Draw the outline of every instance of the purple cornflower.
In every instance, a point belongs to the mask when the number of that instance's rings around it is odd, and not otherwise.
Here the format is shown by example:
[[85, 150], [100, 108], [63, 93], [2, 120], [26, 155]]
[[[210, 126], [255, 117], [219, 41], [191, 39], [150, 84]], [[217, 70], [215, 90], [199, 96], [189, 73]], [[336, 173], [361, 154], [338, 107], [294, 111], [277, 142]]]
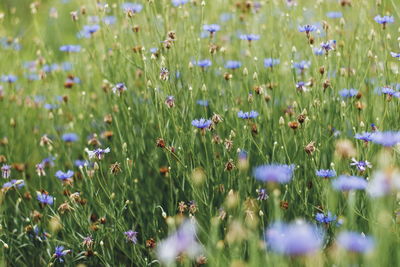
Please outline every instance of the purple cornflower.
[[66, 133], [62, 135], [62, 139], [63, 141], [68, 143], [72, 142], [76, 142], [79, 139], [77, 134], [75, 133]]
[[238, 115], [239, 118], [246, 119], [251, 119], [255, 118], [259, 115], [258, 112], [254, 111], [247, 112], [239, 111], [237, 115]]
[[299, 32], [305, 32], [308, 38], [310, 36], [310, 32], [312, 32], [318, 29], [317, 28], [317, 27], [313, 25], [305, 25], [303, 26], [299, 26], [298, 28]]
[[352, 166], [356, 166], [356, 167], [359, 171], [363, 172], [367, 170], [367, 168], [372, 168], [372, 164], [370, 162], [366, 161], [357, 161], [356, 159], [352, 158], [352, 163], [349, 164]]
[[362, 253], [366, 253], [371, 251], [374, 247], [374, 241], [372, 237], [364, 235], [363, 233], [351, 232], [347, 231], [339, 234], [337, 240], [337, 244], [342, 248], [346, 250], [351, 252]]
[[37, 195], [37, 200], [41, 203], [47, 205], [52, 205], [54, 200], [55, 199], [51, 196], [47, 194], [38, 192]]
[[177, 256], [183, 254], [187, 255], [190, 259], [200, 255], [202, 250], [201, 245], [197, 242], [196, 237], [196, 227], [195, 222], [186, 221], [182, 223], [182, 224], [175, 233], [171, 235], [166, 239], [160, 242], [160, 243], [157, 247], [157, 256], [159, 260], [167, 265], [175, 261]]
[[236, 69], [240, 68], [242, 64], [240, 63], [242, 62], [238, 61], [228, 60], [225, 64], [225, 68], [230, 69]]
[[81, 50], [81, 46], [79, 45], [64, 45], [60, 47], [59, 50], [63, 52], [67, 52], [70, 53], [75, 52], [79, 52]]
[[266, 189], [262, 188], [257, 190], [258, 195], [257, 199], [260, 200], [267, 200], [269, 197], [266, 191]]
[[321, 223], [328, 224], [337, 220], [337, 216], [333, 215], [332, 214], [329, 210], [327, 214], [321, 213], [317, 213], [315, 216], [316, 221], [320, 222]]
[[138, 232], [131, 230], [127, 230], [129, 231], [124, 232], [125, 237], [128, 242], [132, 242], [134, 244], [138, 243], [137, 242], [137, 236]]
[[127, 91], [127, 87], [126, 87], [125, 83], [117, 83], [112, 89], [113, 93], [119, 95], [120, 95], [124, 92]]
[[386, 131], [384, 132], [375, 132], [371, 137], [373, 143], [379, 144], [383, 146], [388, 147], [394, 146], [400, 143], [400, 132], [396, 131]]
[[216, 32], [220, 30], [220, 26], [216, 24], [211, 24], [207, 25], [203, 25], [203, 30], [205, 31], [207, 31], [211, 34], [209, 35], [213, 35]]
[[387, 24], [395, 22], [394, 21], [394, 17], [392, 16], [383, 16], [383, 17], [379, 15], [377, 15], [374, 19], [377, 23], [382, 24], [383, 28], [384, 29], [385, 29]]
[[271, 164], [267, 165], [262, 165], [258, 167], [257, 167], [253, 170], [253, 174], [256, 179], [265, 182], [274, 182], [284, 184], [289, 182], [292, 178], [295, 167], [292, 163], [292, 165], [276, 164]]
[[63, 257], [72, 251], [70, 250], [64, 250], [64, 246], [57, 246], [55, 249], [55, 251], [53, 255], [53, 257], [61, 263], [65, 261], [64, 260]]
[[309, 90], [306, 86], [310, 84], [308, 83], [306, 83], [302, 81], [298, 81], [300, 82], [297, 82], [295, 86], [296, 87], [296, 91], [297, 90], [300, 92], [307, 92]]
[[260, 39], [260, 36], [255, 34], [242, 34], [238, 37], [242, 40], [247, 40], [249, 42], [255, 41]]
[[209, 105], [209, 101], [207, 100], [197, 100], [196, 103], [201, 106], [207, 107]]
[[335, 170], [325, 169], [321, 169], [316, 171], [316, 175], [323, 178], [329, 178], [334, 177], [336, 176], [336, 172]]
[[2, 188], [7, 190], [14, 187], [14, 188], [18, 188], [19, 189], [25, 186], [25, 184], [24, 180], [21, 179], [17, 180], [14, 179], [9, 182], [4, 183], [2, 187]]
[[11, 172], [11, 166], [9, 165], [4, 164], [1, 168], [2, 176], [5, 180], [6, 179], [10, 178]]
[[294, 256], [299, 256], [313, 253], [317, 251], [321, 248], [322, 243], [324, 234], [315, 226], [302, 221], [299, 222], [287, 224], [280, 222], [275, 223], [267, 229], [265, 236], [266, 241], [269, 248], [275, 252], [282, 254]]
[[187, 3], [189, 1], [187, 0], [172, 0], [172, 4], [176, 7], [181, 6]]
[[199, 118], [201, 119], [197, 119], [193, 120], [191, 124], [195, 127], [196, 127], [200, 129], [208, 128], [212, 123], [212, 121], [211, 120], [207, 120], [203, 118]]
[[265, 58], [264, 61], [264, 66], [267, 68], [273, 68], [274, 66], [279, 64], [280, 62], [280, 60], [279, 59], [269, 58]]
[[355, 134], [355, 136], [354, 137], [359, 140], [361, 140], [367, 143], [368, 142], [372, 141], [372, 136], [373, 138], [374, 133], [368, 132], [362, 132], [364, 133], [359, 133]]
[[69, 170], [66, 172], [64, 172], [60, 170], [56, 172], [55, 176], [59, 179], [63, 181], [64, 181], [71, 178], [72, 176], [73, 178], [74, 172], [70, 170]]
[[125, 12], [129, 13], [128, 12], [134, 13], [132, 14], [138, 13], [142, 10], [143, 6], [140, 4], [127, 2], [122, 4], [122, 8]]
[[91, 151], [87, 149], [86, 151], [88, 154], [89, 159], [97, 158], [99, 160], [103, 159], [105, 154], [110, 152], [110, 148], [103, 149], [99, 148], [96, 149], [92, 151]]
[[1, 80], [2, 82], [6, 82], [12, 84], [10, 83], [15, 83], [17, 80], [17, 76], [10, 74], [8, 75], [2, 75]]
[[205, 60], [200, 60], [194, 63], [198, 66], [202, 68], [206, 68], [211, 66], [212, 64], [211, 60], [207, 59], [203, 59]]
[[395, 96], [398, 97], [398, 91], [395, 90], [389, 87], [385, 86], [386, 87], [383, 87], [379, 90], [378, 88], [378, 94], [379, 92], [385, 95], [391, 96]]
[[335, 190], [342, 191], [359, 190], [365, 190], [368, 184], [366, 180], [362, 177], [355, 176], [341, 175], [336, 179], [332, 181], [332, 185]]

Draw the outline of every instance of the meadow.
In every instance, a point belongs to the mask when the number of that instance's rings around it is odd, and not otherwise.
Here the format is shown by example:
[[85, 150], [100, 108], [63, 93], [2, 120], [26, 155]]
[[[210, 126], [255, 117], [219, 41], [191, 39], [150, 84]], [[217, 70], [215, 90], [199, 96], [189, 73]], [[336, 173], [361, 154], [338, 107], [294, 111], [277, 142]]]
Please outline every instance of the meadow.
[[118, 0], [0, 0], [0, 266], [218, 266], [241, 267], [264, 266], [400, 266], [400, 91], [399, 70], [400, 48], [400, 1], [392, 0], [137, 0], [130, 2]]

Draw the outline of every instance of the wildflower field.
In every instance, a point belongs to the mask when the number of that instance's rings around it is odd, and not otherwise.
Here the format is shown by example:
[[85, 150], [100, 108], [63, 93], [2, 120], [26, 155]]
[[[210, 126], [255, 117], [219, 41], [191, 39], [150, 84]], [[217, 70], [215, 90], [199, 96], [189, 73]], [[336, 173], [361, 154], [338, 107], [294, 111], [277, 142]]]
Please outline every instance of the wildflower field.
[[262, 266], [400, 266], [400, 2], [396, 0], [139, 0], [132, 2], [114, 0], [0, 0], [0, 266], [218, 266], [239, 267]]

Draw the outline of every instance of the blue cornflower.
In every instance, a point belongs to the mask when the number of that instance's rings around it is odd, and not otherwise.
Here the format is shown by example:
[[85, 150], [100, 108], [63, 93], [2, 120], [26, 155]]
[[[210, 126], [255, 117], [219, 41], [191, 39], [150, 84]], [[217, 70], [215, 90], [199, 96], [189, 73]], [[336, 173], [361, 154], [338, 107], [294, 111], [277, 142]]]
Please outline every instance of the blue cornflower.
[[323, 178], [327, 178], [334, 177], [336, 176], [336, 172], [335, 170], [325, 169], [321, 169], [316, 171], [316, 175]]
[[280, 60], [279, 59], [269, 58], [265, 58], [264, 61], [264, 66], [267, 68], [272, 68], [274, 66], [279, 64], [280, 62]]
[[382, 24], [384, 30], [386, 26], [386, 24], [393, 23], [394, 21], [394, 17], [392, 16], [383, 16], [383, 17], [379, 15], [377, 15], [374, 19], [377, 23]]
[[257, 190], [258, 195], [257, 199], [260, 200], [267, 200], [269, 197], [267, 193], [266, 194], [266, 189], [262, 188]]
[[388, 147], [394, 146], [400, 143], [400, 132], [396, 131], [387, 131], [383, 132], [376, 132], [372, 135], [371, 140], [374, 143], [379, 144], [383, 146]]
[[134, 244], [138, 243], [137, 242], [137, 234], [139, 233], [132, 230], [127, 230], [129, 231], [124, 232], [125, 238], [126, 236], [127, 241], [132, 242]]
[[209, 24], [207, 25], [203, 25], [203, 29], [204, 31], [208, 31], [211, 35], [220, 30], [220, 26], [217, 24]]
[[315, 55], [320, 56], [325, 54], [326, 52], [325, 53], [324, 49], [320, 48], [314, 48], [313, 51]]
[[213, 121], [202, 118], [199, 118], [201, 119], [197, 119], [193, 120], [191, 124], [195, 127], [199, 128], [200, 129], [208, 128], [212, 123], [212, 122]]
[[105, 154], [110, 152], [110, 148], [106, 147], [108, 148], [104, 149], [98, 148], [92, 151], [91, 151], [87, 149], [85, 150], [88, 154], [89, 159], [97, 158], [99, 160], [103, 159], [105, 155]]
[[232, 69], [236, 69], [240, 68], [242, 64], [240, 63], [242, 62], [238, 61], [228, 60], [225, 64], [225, 68]]
[[47, 205], [52, 205], [54, 200], [55, 199], [51, 196], [47, 194], [38, 192], [37, 195], [37, 200], [41, 203]]
[[337, 216], [333, 215], [332, 214], [329, 210], [327, 214], [321, 213], [317, 213], [315, 216], [315, 218], [318, 222], [328, 224], [332, 222], [337, 220]]
[[321, 48], [322, 49], [326, 51], [324, 52], [328, 53], [329, 50], [334, 50], [336, 46], [336, 40], [329, 40], [331, 41], [323, 42], [320, 44]]
[[211, 60], [207, 59], [203, 59], [205, 60], [200, 60], [194, 63], [198, 66], [202, 68], [206, 68], [211, 66], [212, 64]]
[[350, 89], [344, 89], [340, 91], [339, 90], [339, 95], [343, 98], [349, 98], [354, 97], [358, 95], [358, 90], [352, 88]]
[[63, 52], [69, 52], [67, 53], [75, 52], [79, 52], [81, 50], [81, 46], [79, 45], [64, 45], [60, 47], [59, 50]]
[[253, 41], [259, 40], [260, 38], [260, 36], [255, 34], [242, 34], [238, 37], [242, 40], [246, 40], [250, 42]]
[[390, 53], [393, 58], [398, 58], [400, 61], [400, 53], [390, 52]]
[[265, 239], [269, 248], [275, 252], [286, 255], [297, 256], [309, 254], [313, 253], [317, 251], [321, 248], [324, 235], [316, 226], [315, 226], [302, 221], [298, 222], [287, 224], [280, 222], [275, 223], [266, 230]]
[[366, 253], [371, 251], [374, 247], [374, 240], [372, 237], [364, 235], [363, 233], [351, 232], [347, 231], [339, 234], [337, 240], [338, 245], [342, 248], [346, 250], [351, 252], [362, 253]]
[[342, 191], [359, 190], [365, 190], [368, 184], [366, 180], [362, 177], [355, 176], [341, 175], [336, 179], [332, 181], [332, 185], [335, 190]]
[[117, 19], [115, 16], [107, 16], [103, 18], [103, 22], [107, 25], [112, 25], [116, 23]]
[[125, 12], [138, 13], [142, 10], [143, 6], [140, 4], [127, 2], [122, 4], [122, 8]]
[[258, 112], [254, 111], [247, 112], [239, 111], [237, 115], [238, 115], [239, 118], [246, 119], [251, 119], [255, 118], [259, 115]]
[[90, 164], [91, 163], [86, 160], [76, 160], [75, 159], [74, 164], [76, 167], [80, 167], [89, 166]]
[[53, 257], [61, 263], [65, 261], [64, 260], [63, 257], [72, 251], [70, 250], [64, 250], [64, 246], [57, 246], [55, 249], [55, 251], [53, 255]]
[[309, 33], [314, 31], [317, 30], [317, 27], [313, 25], [305, 25], [303, 26], [299, 26], [298, 28], [299, 32], [304, 32], [308, 35], [306, 36], [309, 36]]
[[262, 165], [257, 167], [253, 170], [253, 174], [256, 179], [265, 182], [270, 182], [283, 183], [281, 184], [288, 183], [292, 178], [295, 167], [292, 163], [292, 165], [277, 164], [271, 164], [267, 165]]
[[1, 81], [4, 82], [11, 83], [15, 83], [17, 80], [17, 76], [10, 74], [8, 75], [2, 75], [1, 77]]
[[325, 14], [327, 15], [326, 16], [329, 18], [341, 18], [343, 16], [342, 12], [329, 12]]
[[359, 171], [363, 172], [367, 170], [367, 168], [372, 168], [372, 166], [370, 162], [366, 161], [357, 161], [356, 159], [352, 158], [352, 163], [349, 165], [353, 166], [357, 166], [356, 167]]
[[69, 170], [66, 172], [64, 172], [60, 170], [56, 172], [55, 176], [59, 179], [63, 181], [71, 178], [72, 176], [73, 178], [74, 172], [70, 170]]
[[187, 0], [172, 0], [172, 4], [176, 7], [181, 6], [187, 3], [189, 1]]
[[362, 132], [364, 133], [359, 133], [355, 134], [355, 136], [354, 137], [359, 140], [364, 140], [362, 141], [367, 142], [372, 141], [372, 137], [374, 133], [368, 132]]
[[100, 29], [100, 26], [97, 24], [93, 24], [95, 25], [85, 25], [82, 30], [78, 33], [78, 38], [89, 38]]
[[117, 83], [112, 89], [113, 93], [119, 95], [120, 95], [124, 92], [127, 91], [127, 87], [126, 87], [125, 83]]
[[297, 69], [301, 71], [305, 71], [304, 70], [309, 68], [311, 64], [311, 62], [309, 61], [303, 61], [305, 60], [298, 62], [294, 62], [293, 64], [293, 68]]
[[6, 190], [10, 189], [11, 188], [17, 188], [19, 189], [25, 186], [25, 184], [24, 180], [21, 179], [17, 180], [14, 179], [10, 181], [3, 184], [2, 188]]
[[209, 101], [207, 100], [197, 100], [196, 103], [201, 106], [207, 107], [209, 105]]
[[66, 133], [62, 135], [62, 140], [65, 142], [76, 142], [79, 138], [77, 134], [75, 133]]
[[11, 175], [11, 166], [6, 164], [4, 164], [1, 168], [2, 176], [4, 179], [8, 179]]

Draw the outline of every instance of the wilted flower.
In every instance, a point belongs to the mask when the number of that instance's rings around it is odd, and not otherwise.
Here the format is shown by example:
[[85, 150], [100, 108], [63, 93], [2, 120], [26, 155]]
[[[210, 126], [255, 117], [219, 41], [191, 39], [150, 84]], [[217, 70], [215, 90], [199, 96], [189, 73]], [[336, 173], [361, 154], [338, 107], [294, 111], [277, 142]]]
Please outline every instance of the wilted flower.
[[277, 253], [289, 255], [294, 256], [299, 256], [314, 253], [318, 251], [321, 247], [324, 235], [314, 226], [305, 222], [301, 221], [300, 222], [287, 224], [280, 222], [275, 223], [267, 229], [266, 234], [266, 238], [267, 246], [272, 250]]
[[336, 179], [332, 181], [332, 184], [333, 188], [339, 191], [362, 190], [366, 189], [368, 184], [366, 180], [364, 178], [356, 176], [341, 175]]
[[291, 165], [275, 164], [272, 164], [268, 165], [264, 165], [257, 167], [253, 170], [253, 174], [256, 179], [265, 182], [288, 183], [292, 178], [294, 169], [295, 167], [293, 164]]
[[374, 247], [374, 241], [372, 237], [364, 235], [363, 233], [351, 232], [347, 232], [347, 231], [339, 234], [337, 240], [337, 244], [342, 248], [346, 250], [351, 252], [362, 253], [366, 253], [371, 251]]
[[196, 258], [194, 257], [199, 256], [202, 250], [201, 245], [197, 242], [196, 237], [196, 227], [194, 223], [189, 221], [185, 221], [174, 234], [173, 234], [166, 239], [160, 242], [157, 248], [157, 253], [158, 259], [162, 262], [166, 264], [170, 264], [175, 260], [178, 255], [184, 254], [191, 258]]

